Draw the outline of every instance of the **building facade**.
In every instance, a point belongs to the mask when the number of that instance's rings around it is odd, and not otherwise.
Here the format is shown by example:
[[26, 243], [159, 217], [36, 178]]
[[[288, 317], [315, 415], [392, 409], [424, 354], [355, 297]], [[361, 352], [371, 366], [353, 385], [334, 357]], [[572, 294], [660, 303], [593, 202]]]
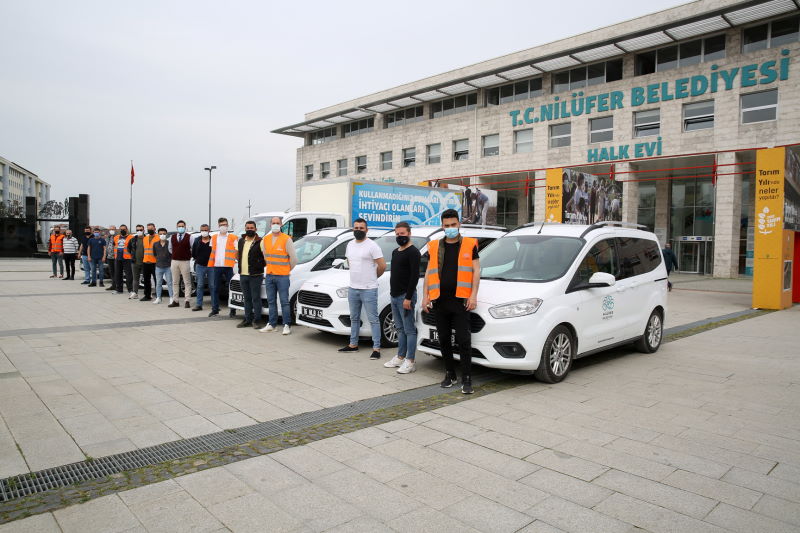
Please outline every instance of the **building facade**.
[[[42, 180], [34, 173], [15, 163], [0, 156], [0, 200], [8, 205], [18, 202], [24, 209], [26, 197], [31, 196], [36, 197], [39, 208], [50, 200], [50, 184]], [[37, 231], [42, 242], [44, 242], [49, 232], [49, 224], [37, 224]]]
[[681, 271], [728, 277], [752, 274], [755, 150], [766, 147], [787, 146], [794, 150], [800, 142], [800, 43], [800, 10], [792, 0], [746, 1], [702, 0], [466, 67], [308, 113], [303, 122], [274, 131], [303, 138], [296, 162], [297, 205], [301, 203], [304, 187], [315, 183], [353, 178], [406, 183], [473, 185], [497, 191], [497, 221], [510, 228], [545, 217], [545, 169], [567, 167], [622, 182], [622, 220], [645, 225], [677, 251]]

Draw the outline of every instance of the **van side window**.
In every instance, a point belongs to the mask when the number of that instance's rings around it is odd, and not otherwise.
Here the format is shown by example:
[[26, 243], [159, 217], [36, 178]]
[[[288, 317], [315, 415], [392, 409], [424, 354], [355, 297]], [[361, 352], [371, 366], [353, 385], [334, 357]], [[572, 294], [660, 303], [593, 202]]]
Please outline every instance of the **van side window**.
[[349, 241], [346, 240], [335, 247], [327, 253], [313, 269], [314, 271], [325, 270], [331, 268], [335, 259], [346, 259], [346, 248]]
[[336, 219], [326, 218], [316, 218], [316, 230], [320, 230], [331, 227], [337, 227]]
[[613, 239], [606, 239], [598, 242], [592, 246], [580, 264], [571, 285], [576, 285], [582, 283], [588, 283], [592, 275], [597, 272], [605, 272], [617, 276], [617, 256], [614, 245]]
[[294, 242], [303, 237], [307, 234], [307, 219], [296, 219], [288, 222], [282, 226], [282, 232], [288, 234]]
[[423, 278], [425, 276], [430, 258], [429, 254], [430, 253], [426, 252], [425, 253], [421, 255], [420, 262], [420, 278]]
[[617, 239], [617, 249], [619, 254], [620, 264], [620, 272], [617, 278], [618, 280], [644, 274], [654, 270], [662, 263], [662, 257], [659, 245], [656, 241], [648, 239], [621, 237]]

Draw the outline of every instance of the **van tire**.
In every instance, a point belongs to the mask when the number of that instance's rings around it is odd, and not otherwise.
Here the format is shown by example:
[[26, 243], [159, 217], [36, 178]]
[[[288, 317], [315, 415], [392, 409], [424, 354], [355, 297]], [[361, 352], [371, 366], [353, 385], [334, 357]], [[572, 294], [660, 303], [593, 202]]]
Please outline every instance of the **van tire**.
[[643, 335], [635, 342], [635, 346], [638, 351], [649, 354], [657, 351], [662, 343], [663, 337], [663, 317], [662, 313], [659, 309], [655, 309], [648, 319]]
[[534, 371], [534, 375], [537, 380], [548, 383], [556, 383], [562, 381], [570, 371], [574, 359], [576, 348], [576, 343], [570, 330], [565, 325], [559, 325], [550, 333], [545, 342], [538, 368]]
[[386, 332], [387, 328], [392, 327], [396, 330], [396, 326], [394, 323], [392, 315], [391, 306], [387, 306], [379, 315], [379, 322], [381, 330], [381, 347], [386, 348], [393, 348], [398, 346], [397, 337], [397, 332], [393, 335], [394, 340], [390, 339]]

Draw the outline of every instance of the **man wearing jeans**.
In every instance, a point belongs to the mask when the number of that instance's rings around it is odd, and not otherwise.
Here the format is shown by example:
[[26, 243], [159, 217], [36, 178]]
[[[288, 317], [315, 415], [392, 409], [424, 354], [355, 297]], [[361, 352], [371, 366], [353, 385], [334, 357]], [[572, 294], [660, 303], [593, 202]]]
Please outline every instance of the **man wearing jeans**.
[[208, 263], [211, 251], [211, 240], [208, 223], [200, 225], [200, 236], [195, 238], [192, 244], [192, 257], [195, 261], [196, 295], [196, 303], [191, 311], [199, 311], [203, 309], [203, 301], [207, 276], [209, 276], [210, 268], [209, 270]]
[[84, 280], [81, 285], [88, 285], [90, 282], [90, 262], [88, 254], [88, 242], [92, 237], [92, 228], [88, 226], [84, 230], [83, 237], [80, 238], [80, 249], [79, 253], [84, 273]]
[[398, 354], [383, 366], [390, 368], [398, 368], [397, 372], [401, 374], [407, 374], [415, 371], [415, 352], [417, 337], [414, 314], [417, 297], [416, 289], [419, 278], [419, 274], [421, 255], [417, 247], [412, 244], [410, 233], [410, 225], [406, 222], [398, 222], [395, 227], [396, 241], [399, 247], [392, 252], [390, 278], [390, 292], [392, 315], [398, 335]]
[[350, 283], [348, 293], [348, 299], [350, 311], [351, 329], [350, 341], [348, 345], [338, 350], [342, 352], [352, 352], [358, 350], [358, 342], [361, 323], [361, 311], [363, 306], [371, 326], [373, 349], [370, 359], [380, 359], [380, 351], [381, 331], [377, 308], [378, 279], [386, 269], [386, 264], [379, 246], [373, 241], [367, 238], [367, 222], [362, 218], [357, 218], [354, 222], [353, 227], [354, 239], [349, 242], [346, 249], [346, 256], [348, 263], [350, 275]]
[[291, 333], [291, 325], [292, 314], [289, 301], [290, 273], [297, 263], [293, 242], [290, 236], [281, 232], [282, 220], [279, 216], [271, 218], [270, 232], [262, 239], [261, 248], [266, 264], [266, 282], [265, 282], [269, 308], [269, 323], [259, 331], [266, 332], [273, 331], [277, 325], [277, 298], [280, 297], [283, 319], [283, 336]]
[[[211, 250], [208, 262], [209, 272], [209, 280], [211, 296], [212, 309], [208, 317], [219, 316], [219, 291], [223, 286], [227, 287], [233, 273], [233, 268], [236, 264], [238, 256], [236, 236], [228, 233], [229, 225], [227, 218], [219, 217], [218, 222], [219, 233], [211, 238]], [[230, 308], [229, 313], [231, 317], [235, 316], [235, 310]]]
[[265, 324], [262, 323], [262, 311], [261, 288], [263, 282], [264, 270], [266, 265], [264, 255], [260, 250], [261, 240], [256, 231], [256, 223], [252, 220], [245, 222], [245, 235], [238, 240], [238, 262], [245, 317], [236, 327], [238, 328], [253, 327], [260, 330]]

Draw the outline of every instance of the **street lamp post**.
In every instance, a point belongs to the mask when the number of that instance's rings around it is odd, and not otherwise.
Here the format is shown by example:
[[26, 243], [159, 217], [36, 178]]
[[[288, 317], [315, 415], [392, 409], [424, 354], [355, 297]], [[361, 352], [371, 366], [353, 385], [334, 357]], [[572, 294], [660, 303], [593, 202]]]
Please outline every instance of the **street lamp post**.
[[216, 169], [217, 167], [213, 165], [210, 166], [203, 169], [209, 172], [209, 197], [208, 218], [208, 223], [210, 228], [211, 226], [211, 177], [212, 171]]

